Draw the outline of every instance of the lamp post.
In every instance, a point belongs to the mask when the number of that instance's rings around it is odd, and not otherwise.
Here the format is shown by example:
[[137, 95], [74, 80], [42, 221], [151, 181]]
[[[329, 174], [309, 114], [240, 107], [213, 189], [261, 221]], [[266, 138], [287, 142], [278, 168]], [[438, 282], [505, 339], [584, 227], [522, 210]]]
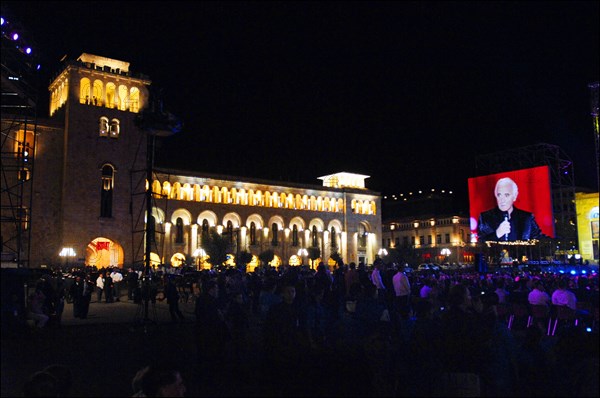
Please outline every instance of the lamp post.
[[69, 257], [74, 257], [76, 254], [73, 248], [71, 247], [63, 247], [59, 254], [59, 256], [64, 257], [66, 257], [66, 265], [67, 271], [69, 268]]
[[378, 256], [381, 258], [388, 255], [388, 251], [384, 248], [380, 248], [378, 252]]
[[305, 265], [304, 264], [304, 259], [308, 254], [308, 253], [307, 249], [303, 248], [299, 249], [297, 254], [301, 257], [301, 266]]
[[444, 258], [444, 262], [447, 262], [447, 258], [451, 255], [451, 252], [449, 248], [443, 248], [440, 253], [441, 255], [445, 256]]

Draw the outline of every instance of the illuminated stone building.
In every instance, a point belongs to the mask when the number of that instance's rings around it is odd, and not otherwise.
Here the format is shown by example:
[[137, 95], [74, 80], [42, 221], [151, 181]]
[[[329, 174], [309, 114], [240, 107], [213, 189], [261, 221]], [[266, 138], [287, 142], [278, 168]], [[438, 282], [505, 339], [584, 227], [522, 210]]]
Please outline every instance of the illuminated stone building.
[[[381, 201], [379, 193], [366, 189], [364, 181], [369, 176], [343, 172], [320, 177], [322, 184], [308, 185], [162, 168], [153, 164], [154, 141], [173, 133], [170, 116], [163, 112], [152, 97], [151, 82], [145, 75], [131, 73], [129, 63], [86, 53], [75, 60], [64, 60], [61, 68], [50, 83], [49, 119], [36, 118], [35, 122], [23, 123], [23, 117], [2, 113], [2, 129], [11, 135], [10, 146], [21, 159], [24, 145], [28, 148], [27, 159], [9, 177], [30, 189], [23, 189], [22, 211], [29, 216], [14, 232], [14, 223], [2, 223], [3, 234], [28, 235], [19, 266], [37, 267], [43, 264], [71, 264], [122, 267], [145, 262], [146, 209], [152, 208], [152, 262], [179, 266], [186, 263], [204, 267], [210, 266], [202, 250], [201, 233], [213, 229], [230, 238], [230, 263], [243, 250], [254, 255], [250, 267], [257, 266], [260, 252], [272, 249], [276, 256], [270, 264], [308, 264], [309, 257], [299, 249], [319, 248], [320, 256], [316, 261], [328, 261], [335, 252], [345, 261], [372, 263], [381, 243]], [[146, 190], [149, 185], [152, 191], [150, 207]]]

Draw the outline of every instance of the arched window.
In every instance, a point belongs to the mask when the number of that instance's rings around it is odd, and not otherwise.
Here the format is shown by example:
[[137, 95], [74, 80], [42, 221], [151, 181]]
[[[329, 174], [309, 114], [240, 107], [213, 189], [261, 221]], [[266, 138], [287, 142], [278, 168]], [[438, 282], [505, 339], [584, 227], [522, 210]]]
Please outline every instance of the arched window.
[[358, 239], [358, 243], [359, 247], [364, 248], [367, 246], [367, 233], [365, 228], [364, 225], [360, 225], [359, 228]]
[[184, 240], [183, 237], [183, 221], [181, 217], [176, 218], [176, 232], [175, 243], [180, 244], [182, 244]]
[[110, 123], [110, 137], [113, 138], [118, 138], [118, 137], [120, 133], [120, 123], [118, 119], [112, 119]]
[[299, 244], [298, 233], [298, 229], [297, 225], [294, 224], [293, 226], [292, 233], [292, 246], [297, 247]]
[[275, 223], [273, 223], [272, 226], [272, 246], [278, 246], [278, 225]]
[[314, 247], [318, 247], [318, 242], [317, 227], [314, 225], [313, 224], [311, 237], [312, 239], [312, 246]]
[[335, 227], [331, 227], [331, 248], [333, 249], [337, 249], [337, 238], [336, 231]]
[[89, 105], [91, 102], [91, 83], [89, 79], [87, 78], [82, 78], [80, 82], [80, 103]]
[[232, 243], [233, 241], [233, 225], [231, 220], [230, 219], [227, 223], [226, 229], [227, 231], [229, 242]]
[[114, 184], [114, 168], [110, 165], [103, 165], [101, 172], [101, 192], [100, 217], [112, 217], [112, 207]]
[[256, 224], [253, 222], [251, 222], [250, 227], [250, 245], [255, 245], [256, 243]]
[[209, 232], [209, 224], [207, 219], [204, 219], [202, 222], [202, 235], [207, 236]]
[[101, 118], [100, 116], [99, 127], [99, 136], [103, 137], [107, 137], [108, 136], [109, 126], [109, 121], [107, 117], [103, 116]]
[[116, 97], [116, 87], [114, 83], [107, 83], [106, 88], [106, 107], [110, 108], [114, 108], [115, 107]]

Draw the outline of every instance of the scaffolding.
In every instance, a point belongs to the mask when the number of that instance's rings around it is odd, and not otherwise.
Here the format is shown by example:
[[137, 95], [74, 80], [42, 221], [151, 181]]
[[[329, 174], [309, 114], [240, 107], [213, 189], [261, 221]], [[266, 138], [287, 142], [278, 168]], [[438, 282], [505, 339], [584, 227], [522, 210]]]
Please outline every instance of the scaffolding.
[[37, 128], [37, 70], [34, 58], [21, 51], [17, 42], [3, 32], [1, 39], [1, 169], [0, 223], [1, 239], [0, 259], [2, 267], [29, 267], [31, 231], [31, 208]]

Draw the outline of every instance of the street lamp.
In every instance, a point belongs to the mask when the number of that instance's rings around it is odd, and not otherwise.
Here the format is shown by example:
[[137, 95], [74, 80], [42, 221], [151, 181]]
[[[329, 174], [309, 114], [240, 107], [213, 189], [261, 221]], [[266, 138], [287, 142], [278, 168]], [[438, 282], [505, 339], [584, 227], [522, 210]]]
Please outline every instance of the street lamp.
[[297, 255], [301, 257], [301, 266], [305, 265], [304, 264], [304, 259], [308, 254], [308, 253], [307, 249], [303, 248], [299, 248]]
[[59, 256], [64, 257], [66, 257], [66, 265], [67, 271], [69, 268], [69, 257], [75, 257], [76, 254], [73, 248], [71, 247], [63, 247], [59, 254]]
[[378, 254], [380, 258], [388, 255], [388, 251], [384, 248], [380, 248], [378, 252]]
[[444, 261], [445, 263], [447, 260], [447, 259], [451, 254], [451, 252], [449, 248], [443, 248], [440, 253], [441, 255], [445, 256]]

